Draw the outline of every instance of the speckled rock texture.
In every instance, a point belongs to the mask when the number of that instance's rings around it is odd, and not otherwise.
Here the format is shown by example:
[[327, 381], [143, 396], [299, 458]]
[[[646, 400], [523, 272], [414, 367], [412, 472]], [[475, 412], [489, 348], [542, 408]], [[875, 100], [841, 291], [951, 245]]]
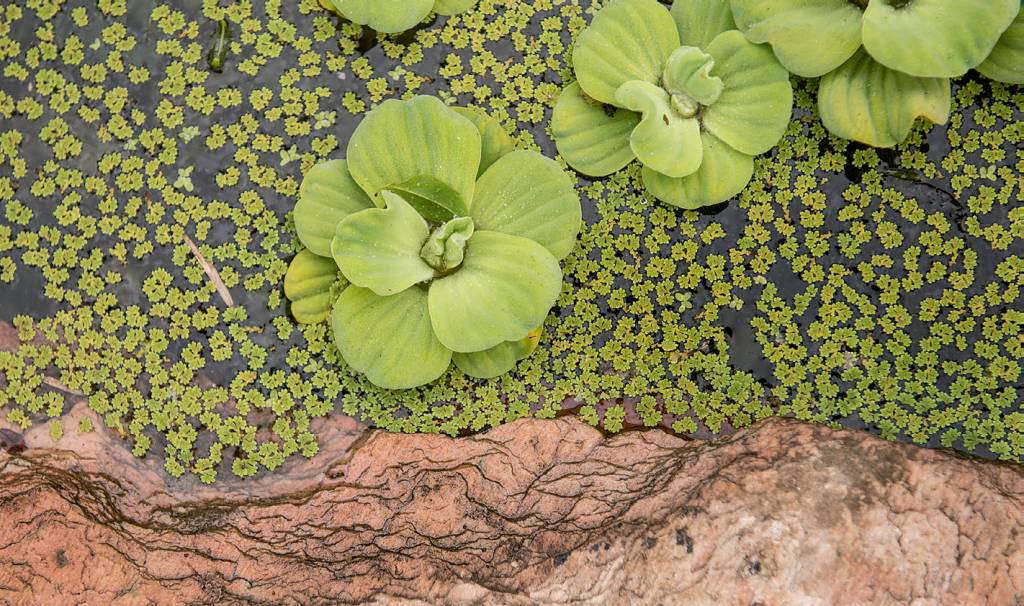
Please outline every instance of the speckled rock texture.
[[[212, 486], [170, 480], [154, 463], [133, 458], [119, 441], [102, 431], [67, 435], [54, 445], [43, 427], [20, 434], [7, 427], [0, 435], [0, 604], [326, 604], [349, 603], [440, 604], [740, 604], [744, 605], [837, 604], [1024, 604], [1024, 473], [1019, 467], [969, 460], [950, 454], [882, 441], [869, 435], [774, 419], [714, 442], [685, 441], [658, 431], [624, 433], [610, 438], [572, 418], [519, 421], [468, 439], [372, 431], [339, 415], [317, 429], [326, 448], [318, 457], [255, 480], [223, 480]], [[77, 405], [70, 415], [93, 414]]]

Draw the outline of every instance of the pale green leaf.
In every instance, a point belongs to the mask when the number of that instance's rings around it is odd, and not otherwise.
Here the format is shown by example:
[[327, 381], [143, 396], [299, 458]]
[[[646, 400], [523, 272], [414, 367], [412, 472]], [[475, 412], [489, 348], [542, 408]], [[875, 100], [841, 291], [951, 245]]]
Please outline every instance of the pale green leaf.
[[488, 231], [477, 231], [469, 242], [462, 266], [452, 274], [431, 283], [428, 299], [431, 319], [437, 338], [448, 348], [458, 352], [474, 352], [488, 349], [504, 341], [517, 340], [542, 323], [557, 299], [561, 288], [562, 276], [558, 262], [545, 247], [527, 238]]
[[433, 277], [434, 271], [420, 256], [421, 249], [429, 234], [428, 224], [412, 207], [399, 196], [387, 191], [381, 192], [387, 205], [385, 209], [368, 209], [350, 215], [339, 223], [332, 245], [332, 255], [338, 266], [351, 283], [361, 287], [365, 287], [382, 296], [392, 295]]
[[[578, 83], [574, 82], [564, 89], [557, 102], [552, 115], [551, 130], [559, 153], [573, 169], [590, 176], [604, 176], [618, 171], [635, 159], [629, 140], [630, 134], [639, 122], [639, 116], [632, 111], [606, 106], [584, 96]], [[611, 115], [605, 111], [605, 107], [615, 110]]]
[[376, 31], [386, 33], [396, 33], [405, 31], [418, 25], [430, 12], [434, 6], [434, 0], [333, 0], [334, 6], [340, 14], [355, 23], [368, 26]]
[[369, 112], [353, 133], [347, 149], [349, 168], [354, 179], [367, 192], [375, 195], [384, 188], [403, 183], [414, 177], [431, 176], [445, 183], [459, 193], [463, 200], [471, 200], [481, 155], [481, 139], [479, 130], [472, 122], [446, 106], [436, 97], [418, 96], [406, 101], [388, 100]]
[[721, 32], [737, 29], [733, 19], [728, 0], [676, 0], [671, 6], [671, 13], [676, 23], [682, 46], [693, 46], [704, 49]]
[[998, 81], [1013, 84], [1024, 84], [1024, 8], [1022, 8], [1009, 28], [1004, 32], [996, 46], [986, 60], [977, 67], [978, 71], [987, 77]]
[[751, 156], [735, 150], [709, 133], [704, 133], [702, 137], [703, 151], [703, 161], [698, 171], [691, 175], [681, 178], [671, 178], [645, 167], [642, 174], [645, 186], [658, 199], [671, 205], [691, 210], [724, 202], [739, 194], [749, 182], [753, 173], [753, 160]]
[[735, 30], [718, 35], [707, 48], [714, 59], [712, 74], [721, 78], [725, 87], [718, 100], [705, 109], [702, 119], [703, 127], [738, 151], [751, 155], [755, 155], [766, 152], [776, 145], [784, 133], [791, 118], [793, 95], [788, 72], [782, 67], [768, 47], [751, 43]]
[[596, 14], [591, 23], [577, 38], [573, 54], [573, 64], [579, 84], [589, 96], [603, 103], [618, 105], [615, 95], [620, 86], [629, 81], [642, 80], [653, 84], [660, 81], [667, 57], [679, 46], [679, 38], [674, 21], [669, 11], [655, 0], [614, 0]]
[[515, 151], [501, 158], [479, 179], [471, 211], [477, 229], [494, 231], [529, 238], [544, 246], [559, 260], [568, 255], [574, 247], [582, 219], [580, 200], [575, 190], [573, 181], [555, 161], [532, 151]]
[[635, 80], [622, 85], [616, 95], [621, 106], [642, 113], [642, 119], [630, 135], [630, 145], [637, 158], [646, 166], [668, 176], [681, 177], [692, 173], [699, 168], [701, 161], [700, 126], [695, 118], [681, 116], [674, 108], [669, 93], [660, 87], [643, 81]]
[[886, 67], [912, 76], [938, 78], [958, 77], [979, 64], [990, 54], [1002, 34], [1013, 21], [1021, 8], [1020, 0], [913, 0], [899, 7], [892, 6], [889, 2], [875, 0], [869, 4], [863, 15], [863, 45], [872, 58]]
[[350, 286], [337, 298], [332, 315], [332, 326], [336, 345], [346, 362], [355, 370], [362, 373], [377, 386], [390, 389], [405, 389], [427, 384], [441, 376], [450, 364], [451, 351], [440, 343], [433, 332], [428, 312], [426, 291], [422, 287], [410, 288], [392, 296], [382, 297], [365, 288]]
[[474, 378], [487, 379], [499, 376], [511, 370], [517, 362], [529, 356], [536, 349], [541, 333], [541, 327], [532, 331], [524, 338], [514, 341], [506, 341], [484, 351], [467, 353], [454, 353], [452, 357], [454, 363], [466, 374]]
[[398, 195], [411, 205], [423, 218], [432, 223], [442, 223], [458, 216], [465, 216], [469, 211], [466, 203], [457, 192], [445, 183], [434, 177], [427, 175], [421, 175], [399, 184], [388, 187], [384, 190]]
[[862, 10], [850, 0], [731, 0], [732, 13], [738, 27], [750, 41], [758, 44], [769, 43], [780, 62], [788, 71], [803, 77], [819, 77], [837, 68], [853, 55], [861, 45]]
[[452, 109], [473, 122], [481, 133], [482, 146], [480, 166], [478, 170], [478, 176], [482, 174], [496, 161], [506, 154], [516, 150], [512, 139], [499, 122], [482, 110], [466, 107], [453, 107]]
[[664, 88], [672, 95], [681, 94], [705, 106], [713, 104], [721, 95], [723, 88], [723, 82], [719, 77], [711, 75], [711, 70], [714, 65], [714, 58], [699, 48], [691, 46], [683, 46], [675, 50], [667, 61], [663, 80]]
[[903, 141], [909, 133], [916, 118], [921, 117], [938, 124], [945, 123], [949, 116], [951, 101], [950, 82], [944, 78], [919, 78], [889, 69], [875, 61], [865, 51], [860, 51], [844, 65], [821, 80], [818, 99], [819, 112], [826, 128], [836, 136], [861, 142], [878, 147], [891, 147]]
[[290, 310], [296, 321], [301, 324], [311, 324], [327, 319], [331, 311], [331, 288], [335, 281], [340, 279], [337, 266], [333, 259], [316, 255], [307, 249], [303, 249], [293, 258], [285, 274], [284, 283], [285, 294], [290, 303]]
[[321, 256], [331, 256], [331, 244], [337, 224], [344, 218], [354, 212], [373, 207], [373, 203], [363, 190], [351, 178], [345, 160], [333, 160], [317, 164], [305, 174], [300, 189], [299, 200], [295, 207], [293, 215], [298, 237], [304, 246], [314, 253]]

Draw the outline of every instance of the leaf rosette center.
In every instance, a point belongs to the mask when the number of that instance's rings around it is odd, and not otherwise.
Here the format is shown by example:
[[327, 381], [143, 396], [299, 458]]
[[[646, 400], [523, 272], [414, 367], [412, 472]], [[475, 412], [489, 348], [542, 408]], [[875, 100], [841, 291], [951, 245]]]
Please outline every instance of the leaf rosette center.
[[440, 275], [444, 275], [456, 270], [463, 262], [467, 243], [474, 233], [475, 226], [471, 217], [457, 217], [435, 228], [420, 250], [420, 257]]
[[710, 74], [715, 65], [713, 57], [699, 48], [691, 46], [681, 46], [672, 53], [668, 59], [662, 79], [663, 86], [671, 96], [674, 109], [684, 117], [695, 117], [703, 107], [712, 106], [720, 97], [724, 87], [722, 79]]

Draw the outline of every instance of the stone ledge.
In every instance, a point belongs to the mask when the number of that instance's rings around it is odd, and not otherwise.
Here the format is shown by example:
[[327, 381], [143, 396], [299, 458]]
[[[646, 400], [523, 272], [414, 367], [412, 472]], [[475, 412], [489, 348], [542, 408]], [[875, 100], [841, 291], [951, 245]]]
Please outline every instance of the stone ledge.
[[334, 604], [338, 603], [507, 604], [1024, 604], [1024, 470], [889, 442], [865, 434], [774, 418], [715, 442], [686, 441], [655, 430], [607, 436], [573, 418], [518, 421], [470, 438], [393, 434], [369, 430], [345, 417], [331, 417], [318, 428], [323, 454], [256, 480], [219, 482], [212, 487], [169, 479], [154, 463], [133, 458], [120, 443], [103, 432], [67, 437], [54, 447], [35, 430], [0, 440], [0, 564], [0, 604]]

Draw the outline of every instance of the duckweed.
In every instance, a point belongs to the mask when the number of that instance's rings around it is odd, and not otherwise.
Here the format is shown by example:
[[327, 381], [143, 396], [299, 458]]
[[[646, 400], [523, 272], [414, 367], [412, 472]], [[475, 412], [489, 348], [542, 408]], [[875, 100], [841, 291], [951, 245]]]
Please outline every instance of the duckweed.
[[[519, 148], [555, 153], [546, 125], [559, 92], [572, 74], [571, 43], [598, 8], [587, 0], [481, 0], [473, 10], [397, 36], [375, 35], [322, 10], [316, 0], [203, 1], [201, 10], [188, 14], [170, 3], [140, 6], [113, 0], [85, 5], [57, 0], [20, 0], [0, 7], [0, 315], [21, 345], [0, 353], [0, 415], [15, 425], [49, 424], [51, 436], [101, 430], [121, 435], [136, 456], [157, 457], [172, 476], [251, 476], [318, 452], [317, 418], [345, 413], [392, 431], [461, 434], [529, 416], [548, 418], [569, 412], [607, 431], [662, 424], [684, 434], [742, 427], [774, 414], [869, 429], [886, 437], [965, 450], [1014, 461], [1024, 459], [1024, 414], [1020, 410], [1024, 331], [1024, 212], [1018, 207], [1024, 182], [1024, 90], [972, 76], [956, 85], [949, 125], [930, 129], [921, 123], [893, 150], [877, 150], [827, 136], [815, 112], [816, 85], [794, 78], [794, 117], [773, 152], [757, 158], [749, 187], [730, 203], [699, 212], [669, 209], [644, 192], [638, 166], [597, 182], [578, 177], [585, 222], [576, 251], [565, 259], [563, 291], [544, 328], [543, 346], [506, 376], [478, 381], [452, 370], [434, 384], [409, 391], [383, 391], [343, 365], [325, 324], [297, 325], [289, 314], [282, 286], [289, 261], [300, 250], [290, 215], [304, 172], [339, 153], [364, 113], [385, 99], [434, 93], [450, 104], [477, 107], [497, 119]], [[78, 392], [106, 427], [61, 422]], [[191, 239], [233, 297], [230, 307], [187, 243]], [[221, 72], [211, 70], [207, 57], [225, 22], [231, 34], [216, 55]]]

